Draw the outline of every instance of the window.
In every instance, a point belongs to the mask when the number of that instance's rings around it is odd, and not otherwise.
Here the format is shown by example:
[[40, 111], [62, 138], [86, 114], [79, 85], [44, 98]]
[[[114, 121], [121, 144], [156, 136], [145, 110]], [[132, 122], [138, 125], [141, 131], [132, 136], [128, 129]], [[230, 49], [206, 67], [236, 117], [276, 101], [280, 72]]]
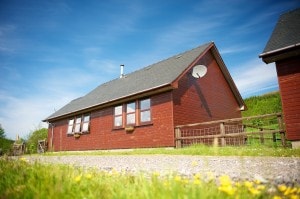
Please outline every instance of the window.
[[68, 125], [68, 129], [67, 133], [70, 134], [74, 133], [73, 132], [74, 119], [70, 119]]
[[133, 124], [134, 126], [136, 122], [135, 115], [136, 110], [136, 106], [135, 102], [134, 102], [127, 104], [126, 109], [126, 124], [128, 125]]
[[[133, 102], [132, 102], [114, 107], [114, 125], [113, 123], [114, 128], [122, 128], [126, 126], [135, 125], [133, 126], [140, 125], [149, 124], [151, 121], [151, 103], [150, 98], [142, 100]], [[123, 119], [124, 117], [124, 121], [123, 123]]]
[[81, 132], [80, 131], [81, 123], [81, 117], [77, 117], [76, 120], [75, 124], [75, 128], [74, 132], [77, 133]]
[[114, 112], [114, 126], [117, 127], [122, 127], [123, 120], [122, 119], [123, 110], [122, 109], [122, 105], [115, 107]]
[[89, 125], [90, 119], [90, 115], [85, 115], [83, 118], [82, 128], [82, 132], [86, 132], [89, 131]]
[[90, 119], [90, 115], [85, 115], [81, 116], [78, 116], [74, 118], [70, 119], [69, 118], [67, 134], [71, 134], [78, 133], [88, 132], [89, 131]]
[[146, 100], [141, 100], [140, 103], [140, 122], [143, 123], [151, 122], [151, 112], [150, 108], [151, 106], [150, 99], [144, 99]]

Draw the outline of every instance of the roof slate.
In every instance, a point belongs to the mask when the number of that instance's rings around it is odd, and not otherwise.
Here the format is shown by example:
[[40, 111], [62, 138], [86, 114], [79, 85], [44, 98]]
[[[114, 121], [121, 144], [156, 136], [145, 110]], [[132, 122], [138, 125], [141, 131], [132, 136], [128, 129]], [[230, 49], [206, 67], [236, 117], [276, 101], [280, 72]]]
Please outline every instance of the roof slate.
[[76, 99], [72, 101], [48, 117], [45, 121], [86, 109], [92, 107], [107, 103], [116, 100], [124, 98], [129, 96], [147, 91], [152, 89], [171, 84], [178, 76], [182, 74], [187, 67], [202, 53], [213, 43], [211, 42], [180, 54], [176, 55], [164, 60], [141, 69], [126, 75], [124, 77], [116, 79], [100, 85], [89, 93], [82, 97]]
[[299, 8], [292, 11], [285, 13], [281, 15], [267, 44], [262, 54], [260, 55], [262, 56], [267, 53], [269, 53], [273, 51], [275, 51], [300, 43], [300, 8]]

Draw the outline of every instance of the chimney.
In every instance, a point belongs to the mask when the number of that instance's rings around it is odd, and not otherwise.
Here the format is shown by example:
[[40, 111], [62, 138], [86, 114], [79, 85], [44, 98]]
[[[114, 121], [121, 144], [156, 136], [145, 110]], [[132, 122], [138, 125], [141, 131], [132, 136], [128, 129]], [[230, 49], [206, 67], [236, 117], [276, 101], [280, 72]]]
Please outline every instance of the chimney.
[[121, 64], [120, 67], [120, 78], [123, 78], [124, 76], [124, 64]]

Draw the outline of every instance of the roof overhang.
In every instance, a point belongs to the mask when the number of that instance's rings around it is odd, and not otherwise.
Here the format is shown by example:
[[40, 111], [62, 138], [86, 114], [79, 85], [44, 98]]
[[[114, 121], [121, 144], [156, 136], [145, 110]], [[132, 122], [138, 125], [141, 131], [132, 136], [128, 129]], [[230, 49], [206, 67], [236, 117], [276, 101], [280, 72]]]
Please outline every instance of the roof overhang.
[[212, 52], [215, 57], [218, 64], [226, 80], [229, 85], [232, 92], [235, 97], [236, 100], [239, 106], [241, 111], [244, 111], [248, 109], [239, 91], [226, 66], [218, 50], [214, 44], [211, 49]]
[[82, 114], [90, 112], [94, 110], [97, 110], [112, 106], [119, 104], [125, 103], [130, 101], [142, 98], [147, 97], [165, 92], [173, 90], [175, 88], [170, 84], [166, 84], [158, 87], [147, 90], [145, 90], [141, 92], [136, 93], [116, 99], [113, 99], [109, 101], [82, 109], [78, 110], [75, 110], [66, 114], [61, 115], [47, 118], [41, 121], [45, 122], [49, 122], [50, 123], [55, 121], [73, 116]]
[[233, 94], [239, 106], [239, 108], [242, 112], [243, 111], [247, 110], [247, 107], [245, 103], [230, 74], [214, 42], [213, 42], [191, 63], [187, 69], [171, 84], [175, 86], [174, 87], [178, 85], [178, 83], [179, 79], [191, 69], [208, 51], [211, 51], [217, 62]]
[[281, 60], [292, 57], [299, 56], [300, 54], [300, 43], [298, 43], [293, 45], [287, 46], [282, 48], [267, 52], [260, 54], [259, 57], [267, 64]]

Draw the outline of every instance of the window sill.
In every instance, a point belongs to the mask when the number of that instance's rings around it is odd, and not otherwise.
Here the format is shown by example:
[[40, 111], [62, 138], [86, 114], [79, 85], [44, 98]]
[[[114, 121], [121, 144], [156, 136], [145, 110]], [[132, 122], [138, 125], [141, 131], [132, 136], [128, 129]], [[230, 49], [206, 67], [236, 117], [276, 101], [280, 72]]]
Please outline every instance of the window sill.
[[148, 126], [152, 126], [154, 124], [151, 122], [147, 122], [149, 123], [144, 123], [137, 125], [128, 125], [124, 127], [125, 126], [119, 127], [113, 127], [112, 131], [113, 129], [113, 131], [122, 130], [126, 130], [126, 128], [131, 127], [133, 127], [135, 130], [135, 128], [139, 128]]
[[76, 134], [83, 135], [91, 133], [89, 131], [87, 132], [81, 132], [71, 133], [67, 133], [67, 136], [70, 137], [75, 135]]

